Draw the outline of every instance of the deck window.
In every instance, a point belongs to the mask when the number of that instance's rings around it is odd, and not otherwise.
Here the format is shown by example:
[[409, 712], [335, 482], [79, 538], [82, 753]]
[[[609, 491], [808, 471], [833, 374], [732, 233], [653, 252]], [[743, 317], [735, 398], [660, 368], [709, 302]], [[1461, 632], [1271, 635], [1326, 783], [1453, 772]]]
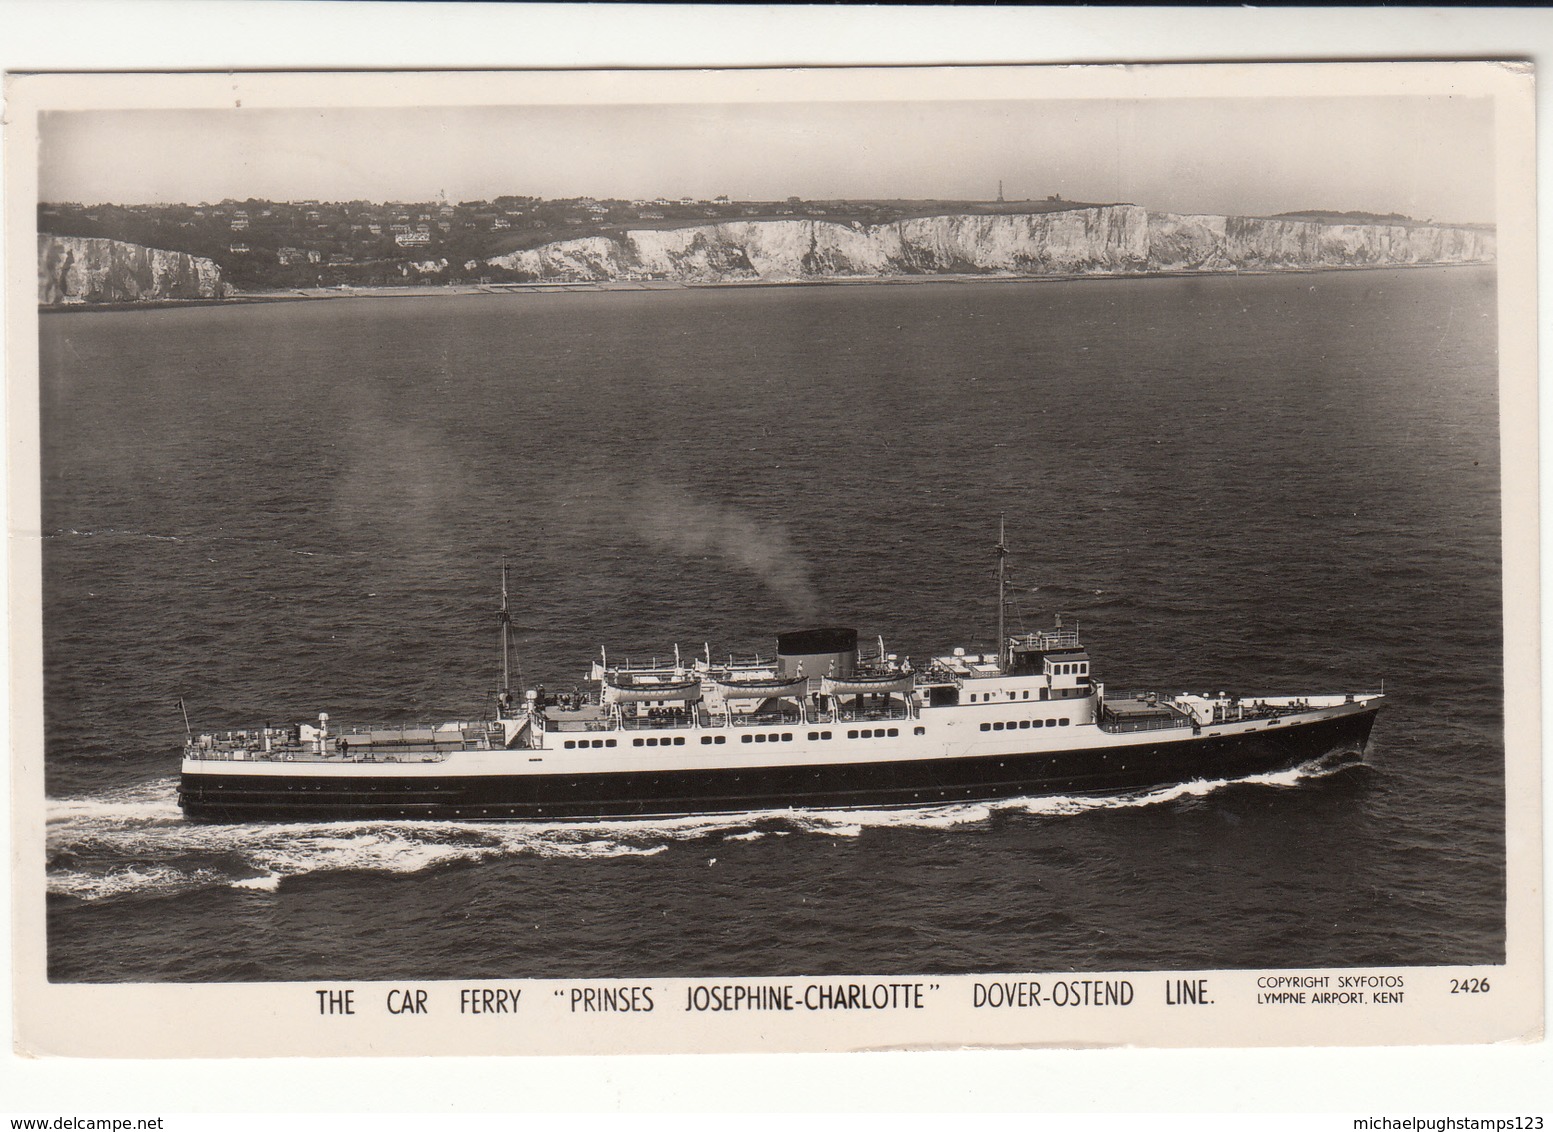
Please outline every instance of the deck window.
[[633, 741], [633, 747], [640, 747], [644, 746], [644, 739], [640, 738], [634, 738]]
[[713, 737], [709, 736], [702, 736], [700, 740], [701, 744], [705, 745], [709, 745], [713, 743]]
[[984, 732], [991, 730], [991, 724], [987, 722], [982, 722], [980, 725], [980, 730]]
[[754, 742], [754, 736], [747, 734], [741, 736], [741, 741], [744, 743], [750, 743]]
[[847, 738], [851, 739], [855, 739], [859, 737], [859, 732], [855, 729], [850, 729], [847, 733]]
[[913, 728], [913, 734], [916, 736], [921, 736], [925, 735], [925, 728], [921, 726], [918, 726]]
[[675, 737], [673, 741], [675, 746], [680, 746], [685, 745], [685, 741], [684, 737]]
[[1059, 726], [1070, 726], [1070, 719], [1065, 717], [1059, 720]]
[[787, 742], [792, 741], [794, 737], [793, 733], [783, 733], [781, 737], [782, 741]]
[[1001, 721], [997, 721], [992, 724], [992, 729], [995, 731], [1002, 731], [1005, 727], [1005, 723]]
[[889, 728], [887, 733], [888, 737], [898, 737], [898, 728]]

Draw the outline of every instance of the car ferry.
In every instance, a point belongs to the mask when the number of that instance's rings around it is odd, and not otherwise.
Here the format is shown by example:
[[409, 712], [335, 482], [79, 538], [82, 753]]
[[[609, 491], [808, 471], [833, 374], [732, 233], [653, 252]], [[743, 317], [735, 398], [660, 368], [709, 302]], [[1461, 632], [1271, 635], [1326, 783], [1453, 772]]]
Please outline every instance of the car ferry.
[[1376, 692], [1259, 696], [1106, 690], [1074, 625], [1010, 634], [1003, 625], [1006, 547], [1000, 534], [998, 651], [947, 650], [918, 665], [878, 647], [864, 653], [852, 628], [821, 627], [780, 634], [769, 657], [673, 656], [646, 662], [612, 662], [604, 649], [589, 667], [587, 692], [556, 694], [510, 688], [510, 614], [504, 565], [500, 611], [502, 678], [489, 718], [421, 726], [340, 726], [325, 713], [285, 725], [187, 736], [178, 797], [186, 818], [215, 822], [398, 819], [497, 821], [613, 819], [803, 808], [905, 808], [1055, 794], [1111, 794], [1284, 770], [1337, 751], [1362, 755], [1384, 696]]

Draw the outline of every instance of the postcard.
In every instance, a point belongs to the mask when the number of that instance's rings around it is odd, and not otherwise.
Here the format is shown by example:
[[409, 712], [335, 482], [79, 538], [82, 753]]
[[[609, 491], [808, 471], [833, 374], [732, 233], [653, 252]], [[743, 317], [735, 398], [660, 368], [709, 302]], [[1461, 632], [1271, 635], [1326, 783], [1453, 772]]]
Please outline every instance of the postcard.
[[1478, 62], [575, 71], [11, 75], [8, 143], [15, 1008], [18, 1050], [39, 1057], [214, 1057], [1461, 1044], [1537, 1040], [1543, 1027], [1533, 83], [1524, 63]]

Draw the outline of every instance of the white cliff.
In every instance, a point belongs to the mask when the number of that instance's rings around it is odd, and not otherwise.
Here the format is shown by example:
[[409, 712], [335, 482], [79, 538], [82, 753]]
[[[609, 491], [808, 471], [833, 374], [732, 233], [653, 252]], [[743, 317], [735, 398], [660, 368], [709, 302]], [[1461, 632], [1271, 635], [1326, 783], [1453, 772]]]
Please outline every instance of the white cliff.
[[935, 274], [1055, 275], [1294, 269], [1489, 262], [1495, 255], [1493, 231], [1435, 226], [1332, 224], [1309, 221], [1154, 213], [1130, 204], [1034, 214], [948, 215], [911, 219], [870, 227], [810, 219], [733, 222], [625, 232], [619, 239], [600, 236], [558, 242], [489, 259], [485, 263], [537, 279], [609, 280], [645, 276], [694, 282], [773, 281]]
[[107, 239], [39, 234], [38, 297], [42, 305], [175, 299], [208, 299], [225, 297], [230, 289], [222, 282], [220, 269], [211, 259]]

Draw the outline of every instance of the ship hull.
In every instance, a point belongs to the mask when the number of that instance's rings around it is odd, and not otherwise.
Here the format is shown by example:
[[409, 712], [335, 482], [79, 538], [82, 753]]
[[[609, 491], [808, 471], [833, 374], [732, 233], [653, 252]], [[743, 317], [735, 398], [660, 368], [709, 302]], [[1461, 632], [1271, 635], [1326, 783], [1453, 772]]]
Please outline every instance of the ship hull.
[[392, 770], [299, 776], [251, 773], [236, 763], [183, 775], [179, 800], [188, 819], [215, 822], [271, 821], [404, 820], [536, 821], [658, 817], [799, 808], [902, 808], [1047, 795], [1106, 794], [1143, 790], [1198, 780], [1230, 779], [1288, 769], [1337, 751], [1363, 753], [1375, 718], [1374, 707], [1280, 727], [1233, 734], [1161, 736], [1159, 740], [1022, 753], [779, 765], [567, 772], [395, 775]]

